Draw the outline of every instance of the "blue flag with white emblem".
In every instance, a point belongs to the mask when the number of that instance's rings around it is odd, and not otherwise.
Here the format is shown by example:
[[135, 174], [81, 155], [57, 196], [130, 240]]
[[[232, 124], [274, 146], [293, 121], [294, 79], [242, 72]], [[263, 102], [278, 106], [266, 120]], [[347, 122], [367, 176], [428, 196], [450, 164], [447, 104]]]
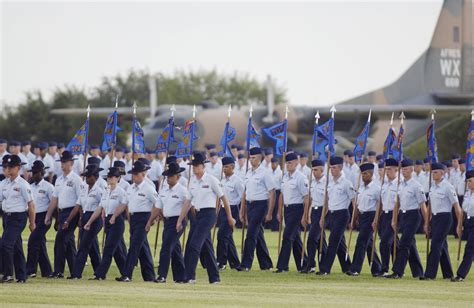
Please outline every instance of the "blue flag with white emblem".
[[255, 147], [260, 147], [258, 140], [261, 136], [256, 130], [253, 125], [252, 122], [251, 117], [249, 117], [248, 125], [246, 142], [247, 152], [252, 148]]
[[392, 154], [392, 148], [396, 138], [396, 134], [392, 127], [390, 127], [388, 133], [388, 134], [384, 143], [383, 154], [383, 159], [385, 160], [389, 158]]
[[466, 154], [466, 167], [467, 171], [471, 171], [474, 170], [474, 119], [471, 119], [468, 135], [467, 139]]
[[224, 129], [224, 132], [221, 138], [220, 143], [222, 149], [219, 153], [219, 155], [224, 157], [226, 156], [234, 158], [228, 143], [235, 139], [236, 135], [236, 131], [235, 128], [231, 127], [229, 122], [227, 122]]
[[157, 153], [162, 152], [167, 152], [169, 149], [170, 143], [175, 141], [174, 140], [174, 119], [175, 118], [171, 117], [167, 125], [164, 129], [162, 133], [158, 138], [157, 143], [156, 151]]
[[427, 158], [431, 161], [429, 162], [434, 163], [438, 162], [438, 152], [436, 139], [435, 134], [435, 123], [433, 119], [427, 130], [427, 142], [428, 146], [427, 153]]
[[198, 139], [198, 138], [195, 134], [195, 122], [192, 120], [186, 122], [181, 141], [179, 143], [175, 153], [175, 156], [179, 158], [190, 157], [192, 154], [194, 141]]
[[116, 145], [116, 135], [119, 130], [120, 132], [120, 128], [118, 126], [118, 116], [117, 111], [112, 112], [107, 118], [106, 124], [103, 137], [102, 150], [103, 151], [110, 151], [112, 147], [112, 145]]
[[[335, 156], [335, 149], [334, 144], [335, 146], [334, 129], [334, 120], [335, 119], [331, 118], [330, 119], [321, 125], [317, 127], [318, 137], [318, 141], [320, 137], [324, 140], [320, 143], [320, 149], [319, 154], [321, 150], [324, 154], [325, 160], [327, 159], [325, 147], [327, 146], [327, 151], [331, 153], [331, 156]], [[323, 159], [320, 155], [319, 159]], [[326, 142], [326, 144], [323, 143]]]
[[135, 116], [132, 121], [132, 148], [134, 153], [144, 154], [145, 152], [144, 132], [137, 118]]
[[357, 163], [361, 162], [361, 161], [366, 149], [367, 143], [370, 127], [370, 122], [368, 121], [362, 131], [357, 138], [355, 144], [354, 150], [355, 162]]
[[265, 134], [275, 142], [275, 155], [277, 156], [281, 156], [286, 152], [287, 148], [287, 119], [285, 119], [285, 120], [270, 127], [262, 129]]
[[89, 119], [87, 119], [83, 126], [78, 130], [69, 143], [66, 148], [66, 150], [71, 152], [71, 153], [75, 155], [84, 154], [86, 151], [86, 147], [88, 143], [89, 121]]
[[403, 161], [403, 146], [404, 130], [403, 125], [401, 125], [399, 131], [398, 135], [392, 147], [392, 157], [396, 160], [400, 162], [402, 159]]
[[326, 151], [326, 147], [330, 141], [318, 131], [318, 124], [314, 125], [313, 133], [312, 150], [312, 154], [315, 159], [323, 160], [326, 161], [327, 159]]

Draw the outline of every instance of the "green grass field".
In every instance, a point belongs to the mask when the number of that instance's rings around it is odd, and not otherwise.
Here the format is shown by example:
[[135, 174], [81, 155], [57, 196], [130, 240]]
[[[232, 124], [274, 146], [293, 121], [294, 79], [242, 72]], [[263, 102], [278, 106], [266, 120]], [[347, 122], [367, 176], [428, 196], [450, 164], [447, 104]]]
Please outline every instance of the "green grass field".
[[[118, 270], [113, 262], [106, 281], [87, 281], [93, 274], [91, 265], [87, 265], [82, 280], [71, 281], [64, 279], [55, 280], [40, 278], [29, 279], [26, 284], [14, 284], [0, 285], [0, 306], [60, 305], [97, 306], [137, 306], [152, 305], [175, 306], [277, 306], [312, 306], [317, 305], [344, 306], [463, 306], [474, 307], [474, 279], [472, 275], [463, 283], [452, 283], [441, 278], [435, 281], [426, 282], [411, 278], [409, 268], [404, 279], [396, 280], [371, 277], [367, 263], [360, 277], [350, 277], [341, 273], [337, 259], [330, 276], [318, 277], [313, 274], [300, 274], [296, 272], [293, 259], [289, 273], [275, 274], [269, 271], [259, 271], [257, 263], [251, 272], [238, 272], [227, 269], [221, 273], [222, 284], [209, 286], [206, 272], [198, 265], [197, 283], [193, 285], [173, 284], [171, 273], [166, 284], [159, 284], [141, 281], [140, 269], [135, 270], [133, 282], [127, 283], [115, 282], [114, 277], [118, 276]], [[266, 232], [266, 238], [275, 265], [277, 258], [277, 233]], [[449, 242], [453, 267], [457, 268], [456, 254], [457, 242], [453, 237]], [[426, 244], [422, 235], [417, 237], [419, 252], [424, 264]], [[50, 258], [52, 258], [55, 230], [48, 232], [48, 243]], [[241, 230], [237, 230], [234, 234], [239, 251]], [[155, 226], [149, 234], [149, 242], [154, 245]], [[24, 231], [25, 248], [29, 231]], [[353, 239], [355, 244], [356, 232]]]

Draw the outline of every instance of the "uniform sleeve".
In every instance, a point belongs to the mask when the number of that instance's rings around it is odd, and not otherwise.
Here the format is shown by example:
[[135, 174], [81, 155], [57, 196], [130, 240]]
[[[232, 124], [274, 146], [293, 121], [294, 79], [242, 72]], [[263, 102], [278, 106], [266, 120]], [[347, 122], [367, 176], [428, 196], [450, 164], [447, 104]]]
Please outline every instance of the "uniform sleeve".
[[420, 183], [420, 185], [419, 186], [418, 184], [414, 190], [414, 194], [418, 204], [425, 202], [426, 202], [426, 197], [423, 188]]
[[27, 203], [33, 201], [31, 189], [30, 185], [27, 183], [25, 183], [21, 185], [21, 191], [20, 191], [22, 196]]
[[106, 195], [104, 189], [100, 188], [102, 189], [99, 189], [97, 194], [96, 196], [96, 200], [99, 205], [103, 197], [104, 196]]
[[54, 188], [52, 196], [56, 198], [59, 196], [59, 189], [57, 185], [55, 185]]
[[164, 205], [163, 201], [160, 195], [159, 194], [156, 202], [154, 205], [156, 207], [154, 208], [163, 209]]
[[224, 195], [222, 187], [222, 184], [214, 177], [210, 177], [211, 180], [210, 181], [212, 191], [215, 193], [218, 198], [220, 198]]
[[309, 182], [306, 176], [304, 175], [301, 177], [299, 177], [297, 185], [297, 188], [301, 194], [301, 195], [306, 196], [308, 195], [309, 191]]
[[49, 188], [46, 191], [47, 196], [49, 201], [51, 201], [54, 194], [55, 188], [53, 185], [49, 184], [47, 187]]
[[264, 183], [267, 189], [267, 191], [271, 191], [271, 190], [276, 188], [276, 185], [270, 172], [265, 172], [264, 177], [263, 176]]
[[[81, 197], [83, 185], [81, 180], [79, 179], [81, 178], [76, 178], [76, 179], [74, 183], [74, 187], [76, 195], [78, 198], [79, 199]], [[78, 200], [75, 202], [77, 203], [80, 201]]]
[[346, 181], [347, 188], [346, 186], [346, 188], [349, 199], [351, 199], [355, 198], [356, 194], [357, 194], [355, 190], [351, 181]]
[[191, 200], [191, 195], [188, 189], [184, 186], [182, 188], [182, 192], [184, 200], [184, 201], [189, 200]]
[[238, 177], [236, 179], [235, 189], [239, 197], [240, 200], [242, 196], [244, 191], [244, 184], [242, 179]]
[[122, 200], [122, 204], [127, 205], [128, 205], [129, 201], [129, 197], [128, 190], [132, 188], [128, 187], [126, 191], [125, 189], [125, 193], [123, 195]]
[[446, 189], [446, 194], [448, 198], [449, 202], [450, 200], [450, 205], [455, 205], [453, 204], [458, 203], [458, 200], [455, 188], [451, 185], [448, 185]]
[[158, 193], [151, 187], [150, 187], [147, 192], [147, 198], [152, 204], [156, 204], [158, 199]]

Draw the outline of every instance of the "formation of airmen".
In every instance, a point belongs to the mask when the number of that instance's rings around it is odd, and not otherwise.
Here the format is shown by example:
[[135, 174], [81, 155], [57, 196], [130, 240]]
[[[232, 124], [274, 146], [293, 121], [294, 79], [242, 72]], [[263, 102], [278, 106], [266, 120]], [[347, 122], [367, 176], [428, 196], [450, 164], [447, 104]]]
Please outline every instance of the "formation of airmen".
[[[227, 268], [245, 272], [251, 271], [255, 254], [260, 269], [283, 273], [288, 271], [292, 254], [298, 271], [323, 276], [330, 275], [336, 256], [343, 272], [350, 276], [359, 276], [367, 255], [372, 276], [398, 279], [403, 277], [408, 262], [413, 277], [423, 280], [435, 279], [440, 266], [443, 278], [458, 282], [467, 278], [474, 255], [474, 172], [466, 172], [465, 162], [458, 154], [442, 164], [405, 158], [400, 162], [390, 158], [385, 161], [373, 151], [369, 151], [365, 163], [355, 164], [353, 151], [345, 151], [343, 157], [331, 156], [328, 163], [317, 159], [309, 161], [307, 154], [289, 150], [285, 153], [283, 171], [271, 148], [252, 147], [248, 154], [241, 145], [231, 145], [233, 157], [219, 157], [215, 145], [206, 145], [206, 151], [194, 153], [192, 159], [182, 159], [163, 153], [132, 156], [128, 148], [116, 147], [112, 153], [101, 153], [99, 146], [91, 145], [87, 157], [73, 155], [59, 143], [36, 143], [11, 141], [1, 140], [0, 197], [3, 219], [0, 268], [3, 283], [23, 283], [37, 275], [39, 267], [42, 278], [64, 278], [67, 264], [69, 274], [66, 279], [81, 279], [88, 257], [94, 270], [93, 280], [105, 280], [113, 259], [120, 273], [117, 281], [130, 282], [138, 262], [143, 281], [167, 282], [170, 265], [174, 283], [196, 283], [196, 267], [200, 262], [207, 271], [209, 283], [220, 283], [220, 272]], [[447, 239], [450, 234], [467, 239], [462, 261], [456, 273], [451, 264]], [[154, 266], [153, 255], [147, 236], [153, 225], [162, 222], [163, 226], [157, 273]], [[265, 239], [265, 228], [275, 231], [282, 230], [277, 263], [273, 263]], [[422, 231], [431, 240], [426, 266], [421, 264], [414, 236]], [[54, 244], [54, 263], [50, 262], [46, 241], [46, 232], [56, 232]], [[349, 256], [351, 238], [346, 240], [345, 231], [359, 229], [353, 255]], [[240, 254], [234, 241], [235, 227], [246, 231]], [[23, 251], [22, 234], [28, 222], [30, 232], [26, 258]], [[128, 249], [123, 239], [127, 221], [130, 235]], [[101, 244], [97, 237], [103, 227], [106, 235]], [[216, 253], [214, 249], [215, 224], [218, 228]], [[376, 235], [380, 235], [380, 245], [375, 249]], [[76, 243], [75, 231], [79, 227], [79, 238]], [[187, 241], [182, 239], [189, 227]]]

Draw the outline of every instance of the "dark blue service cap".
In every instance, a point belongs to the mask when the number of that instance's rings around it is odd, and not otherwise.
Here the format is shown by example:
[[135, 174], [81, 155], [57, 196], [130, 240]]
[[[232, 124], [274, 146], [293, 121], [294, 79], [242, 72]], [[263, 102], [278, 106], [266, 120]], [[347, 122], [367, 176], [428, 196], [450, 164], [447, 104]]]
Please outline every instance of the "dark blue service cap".
[[124, 153], [128, 154], [129, 153], [131, 152], [131, 149], [128, 147], [124, 147]]
[[273, 157], [271, 159], [271, 163], [278, 163], [279, 162], [278, 159], [279, 158]]
[[454, 155], [453, 153], [451, 159], [454, 159], [452, 160], [456, 159], [457, 160], [461, 158], [461, 156], [459, 154], [455, 153]]
[[209, 156], [212, 157], [218, 156], [217, 155], [217, 153], [215, 152], [210, 152]]
[[31, 142], [29, 141], [23, 141], [22, 143], [22, 147], [23, 146], [31, 145]]
[[462, 158], [460, 159], [459, 160], [459, 164], [465, 164], [466, 162], [466, 160]]
[[466, 180], [470, 178], [474, 177], [474, 170], [470, 171], [467, 171], [466, 174]]
[[299, 153], [301, 158], [307, 158], [308, 156], [308, 154], [304, 152], [301, 152]]
[[53, 141], [52, 141], [48, 143], [48, 146], [51, 147], [57, 147], [57, 142]]
[[231, 147], [231, 149], [237, 149], [238, 147], [238, 145], [236, 144], [232, 144]]
[[404, 158], [401, 162], [401, 167], [406, 167], [413, 166], [414, 164], [412, 160], [407, 158], [405, 160]]
[[376, 157], [377, 160], [383, 160], [383, 158], [384, 158], [382, 154], [378, 154]]
[[0, 144], [6, 144], [7, 142], [7, 140], [2, 138], [0, 138]]
[[375, 164], [369, 163], [365, 163], [360, 165], [360, 171], [363, 172], [371, 170], [373, 171], [375, 166], [373, 165]]
[[249, 152], [250, 152], [250, 155], [256, 155], [260, 154], [261, 156], [262, 152], [262, 151], [260, 147], [254, 147], [252, 148], [251, 148]]
[[415, 163], [415, 165], [423, 165], [423, 161], [421, 160], [416, 160]]
[[48, 148], [48, 144], [45, 142], [40, 142], [36, 144], [35, 148], [37, 148], [41, 150], [47, 149]]
[[14, 140], [10, 142], [9, 145], [12, 146], [21, 146], [21, 143], [18, 141]]
[[385, 160], [385, 165], [388, 167], [397, 167], [399, 166], [398, 162], [395, 159], [391, 158], [387, 158], [389, 159]]
[[116, 152], [124, 152], [123, 147], [119, 146], [116, 146], [115, 151]]
[[239, 145], [238, 144], [237, 149], [238, 151], [242, 151], [244, 149], [243, 146]]
[[223, 157], [222, 160], [222, 164], [223, 166], [231, 164], [235, 164], [235, 160], [231, 157]]
[[452, 162], [449, 160], [445, 161], [442, 163], [447, 167], [452, 167]]
[[370, 151], [368, 151], [368, 156], [376, 156], [376, 152], [372, 150]]
[[347, 156], [350, 151], [351, 150], [346, 149], [345, 151], [344, 149], [343, 155], [346, 155]]
[[314, 159], [313, 161], [312, 159], [311, 166], [314, 167], [324, 166], [324, 161], [316, 159]]
[[444, 165], [441, 163], [432, 163], [431, 166], [431, 170], [443, 170], [445, 169], [445, 165]]
[[58, 143], [57, 147], [60, 149], [65, 148], [65, 144], [63, 143]]
[[330, 158], [330, 164], [331, 166], [336, 165], [342, 165], [343, 163], [343, 158], [338, 156], [335, 156]]
[[348, 150], [347, 155], [347, 156], [352, 157], [354, 157], [354, 152], [352, 150]]
[[91, 151], [92, 150], [100, 149], [100, 146], [96, 144], [92, 144], [90, 147]]
[[237, 158], [240, 159], [245, 158], [245, 155], [241, 154], [238, 154]]
[[207, 150], [215, 149], [216, 147], [216, 145], [214, 144], [206, 144], [205, 147]]
[[293, 153], [288, 153], [285, 157], [285, 161], [287, 162], [291, 161], [296, 160], [298, 159], [298, 155], [297, 157], [296, 153], [292, 152]]
[[385, 167], [385, 163], [386, 162], [382, 161], [378, 163], [378, 167], [379, 169], [383, 169]]

